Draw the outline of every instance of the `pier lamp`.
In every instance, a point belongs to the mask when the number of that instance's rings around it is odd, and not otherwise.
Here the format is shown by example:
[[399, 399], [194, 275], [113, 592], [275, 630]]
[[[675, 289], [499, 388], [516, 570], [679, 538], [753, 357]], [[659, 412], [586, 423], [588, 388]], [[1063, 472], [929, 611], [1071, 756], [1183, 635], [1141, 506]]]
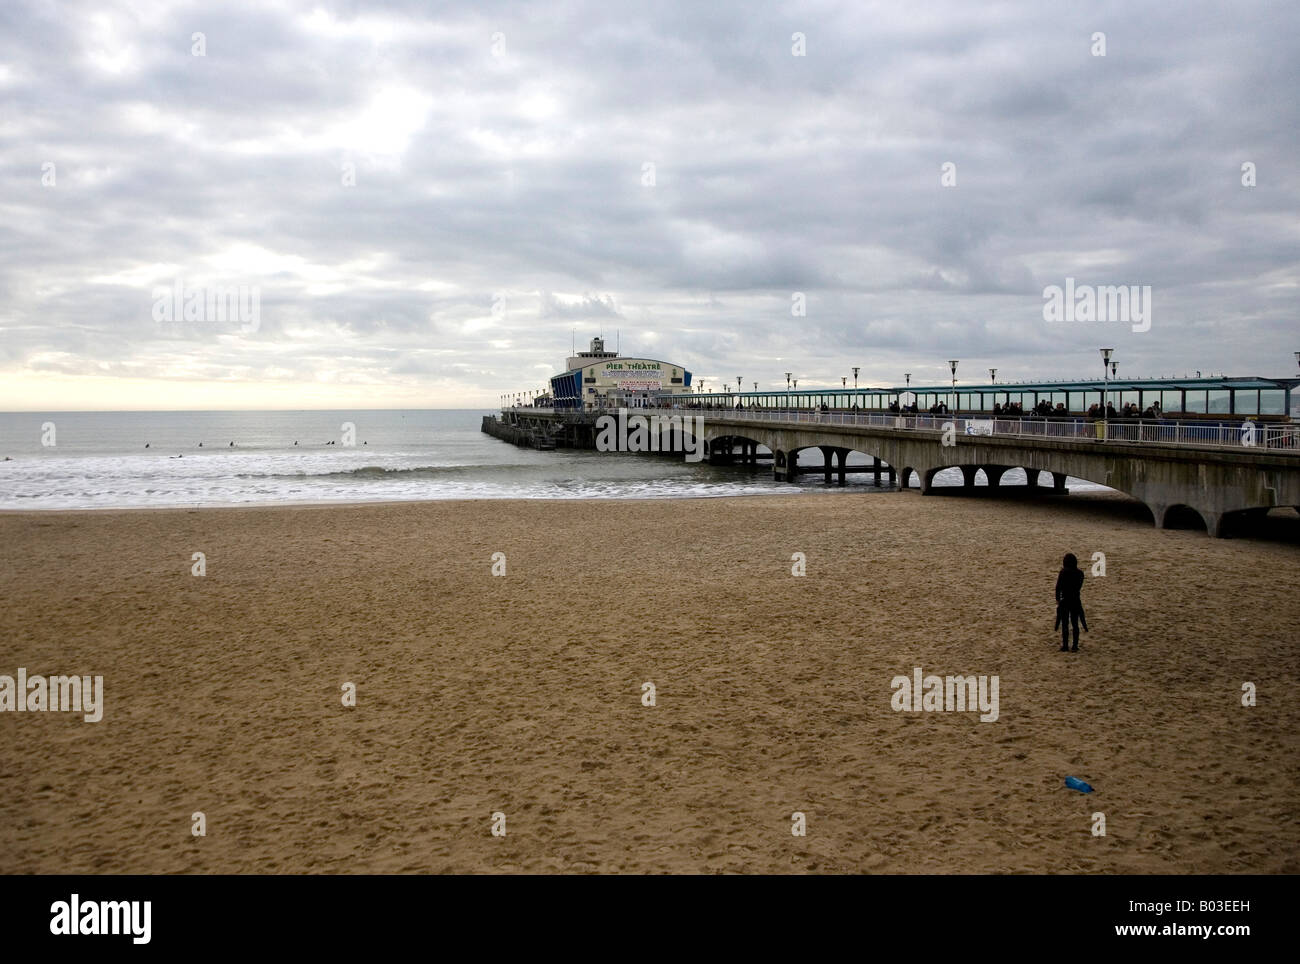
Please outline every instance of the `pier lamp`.
[[995, 385], [996, 381], [996, 368], [989, 368], [990, 379], [990, 383]]
[[949, 363], [952, 374], [953, 398], [953, 410], [957, 409], [956, 387], [957, 381], [956, 376], [959, 360], [949, 360]]
[[910, 373], [905, 373], [905, 386], [910, 390]]
[[737, 388], [738, 394], [740, 393], [742, 384], [742, 377], [738, 375], [736, 379], [737, 383]]
[[1105, 416], [1105, 411], [1109, 401], [1109, 389], [1110, 359], [1114, 349], [1104, 347], [1099, 349], [1103, 359], [1104, 388], [1102, 409], [1103, 419]]
[[[852, 370], [855, 383], [855, 392], [858, 387], [858, 376], [860, 370], [858, 366], [854, 366]], [[1299, 361], [1300, 359], [1300, 351], [1297, 354]]]
[[1294, 353], [1297, 363], [1298, 366], [1300, 366], [1300, 351], [1299, 351], [1294, 352]]

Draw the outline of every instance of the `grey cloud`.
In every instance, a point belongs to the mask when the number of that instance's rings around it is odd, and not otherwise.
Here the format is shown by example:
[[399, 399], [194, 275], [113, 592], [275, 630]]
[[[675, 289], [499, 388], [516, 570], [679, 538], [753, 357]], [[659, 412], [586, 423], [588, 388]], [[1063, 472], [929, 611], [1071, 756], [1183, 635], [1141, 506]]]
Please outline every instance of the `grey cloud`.
[[[1291, 371], [1297, 265], [1298, 8], [1268, 3], [982, 7], [954, 1], [915, 8], [683, 3], [617, 10], [598, 3], [524, 4], [179, 4], [147, 10], [125, 3], [7, 4], [0, 11], [0, 244], [0, 362], [5, 370], [174, 378], [179, 370], [240, 379], [289, 370], [306, 382], [342, 366], [381, 384], [385, 374], [454, 384], [461, 398], [489, 402], [564, 358], [575, 321], [582, 341], [612, 319], [627, 345], [642, 343], [698, 372], [775, 384], [794, 369], [805, 384], [836, 383], [855, 364], [880, 383], [960, 357], [972, 372], [993, 365], [1008, 377], [1092, 373], [1098, 330], [1044, 326], [1041, 288], [1064, 280], [1154, 285], [1157, 311], [1150, 333], [1120, 338], [1129, 372], [1219, 368], [1265, 374]], [[160, 330], [149, 316], [150, 288], [175, 276], [262, 287], [264, 323], [255, 334]], [[808, 294], [808, 318], [791, 318], [790, 292]], [[208, 56], [189, 56], [191, 32], [206, 33]], [[940, 164], [957, 164], [957, 187], [940, 187]], [[1106, 32], [1107, 57], [1089, 55], [1089, 36]], [[1258, 165], [1258, 187], [1240, 185], [1244, 161]], [[42, 162], [57, 164], [58, 186], [41, 186]], [[492, 293], [509, 292], [505, 317], [492, 317]], [[792, 32], [806, 34], [807, 57], [790, 56]], [[493, 57], [491, 36], [504, 33], [505, 56]], [[641, 184], [643, 163], [655, 164], [655, 185]], [[355, 165], [356, 186], [343, 186], [343, 164]]]

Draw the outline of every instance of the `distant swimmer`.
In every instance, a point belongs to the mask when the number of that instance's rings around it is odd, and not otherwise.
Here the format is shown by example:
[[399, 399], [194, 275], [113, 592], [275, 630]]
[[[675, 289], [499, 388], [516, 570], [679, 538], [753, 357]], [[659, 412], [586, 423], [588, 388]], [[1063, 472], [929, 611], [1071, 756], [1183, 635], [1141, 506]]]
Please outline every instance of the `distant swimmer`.
[[229, 444], [229, 447], [234, 447], [235, 444], [232, 440]]
[[145, 446], [146, 450], [147, 449], [150, 447], [150, 443], [146, 443]]
[[199, 447], [203, 447], [203, 443], [201, 441], [198, 446]]
[[[1057, 605], [1056, 622], [1060, 629], [1062, 638], [1061, 651], [1079, 651], [1079, 628], [1082, 621], [1084, 632], [1088, 630], [1085, 614], [1081, 602], [1080, 593], [1084, 580], [1084, 572], [1079, 569], [1076, 555], [1067, 552], [1063, 560], [1063, 566], [1058, 575], [1055, 588], [1055, 596]], [[1068, 645], [1071, 624], [1073, 628], [1073, 645], [1072, 650]]]
[[294, 446], [298, 446], [299, 442], [296, 440], [295, 439]]

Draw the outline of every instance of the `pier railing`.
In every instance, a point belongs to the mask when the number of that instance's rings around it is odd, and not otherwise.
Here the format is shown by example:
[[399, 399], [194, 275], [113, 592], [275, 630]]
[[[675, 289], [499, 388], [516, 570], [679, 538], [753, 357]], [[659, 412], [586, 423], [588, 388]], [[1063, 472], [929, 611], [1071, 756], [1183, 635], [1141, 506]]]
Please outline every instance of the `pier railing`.
[[[899, 414], [884, 412], [803, 411], [674, 407], [628, 409], [628, 415], [702, 416], [708, 419], [776, 424], [869, 427], [942, 433], [949, 422], [960, 435], [1053, 439], [1116, 443], [1136, 443], [1196, 448], [1289, 450], [1300, 453], [1300, 425], [1241, 421], [1207, 422], [1138, 419], [1092, 420], [1077, 418], [1026, 417], [1009, 419], [971, 414]], [[574, 410], [520, 406], [504, 410], [524, 414], [574, 414]], [[617, 409], [583, 411], [588, 415], [613, 414]]]

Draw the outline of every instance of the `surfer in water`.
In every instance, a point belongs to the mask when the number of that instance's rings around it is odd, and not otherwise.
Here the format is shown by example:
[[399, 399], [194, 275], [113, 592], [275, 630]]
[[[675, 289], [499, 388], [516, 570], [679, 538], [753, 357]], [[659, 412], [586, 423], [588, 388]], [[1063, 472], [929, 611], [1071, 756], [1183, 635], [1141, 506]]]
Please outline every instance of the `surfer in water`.
[[1062, 641], [1060, 651], [1070, 651], [1069, 636], [1071, 624], [1073, 628], [1073, 651], [1077, 652], [1079, 647], [1079, 630], [1081, 621], [1086, 632], [1087, 624], [1080, 597], [1080, 593], [1084, 580], [1084, 572], [1079, 569], [1076, 556], [1068, 552], [1065, 557], [1055, 585], [1056, 611], [1056, 624], [1060, 628]]

